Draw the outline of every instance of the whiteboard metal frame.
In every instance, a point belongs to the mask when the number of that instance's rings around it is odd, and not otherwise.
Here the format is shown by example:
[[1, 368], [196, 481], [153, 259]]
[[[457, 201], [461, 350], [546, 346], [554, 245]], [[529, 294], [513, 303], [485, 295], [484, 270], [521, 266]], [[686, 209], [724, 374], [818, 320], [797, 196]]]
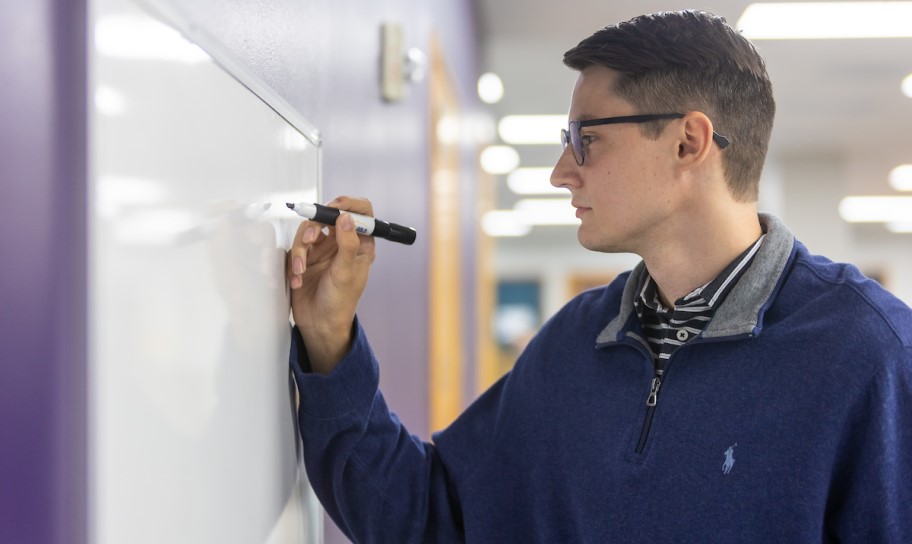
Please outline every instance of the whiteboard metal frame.
[[175, 29], [210, 55], [215, 63], [265, 103], [316, 147], [322, 147], [322, 140], [319, 130], [270, 86], [256, 74], [229, 49], [210, 33], [177, 8], [171, 3], [164, 0], [134, 0], [135, 3], [166, 24]]

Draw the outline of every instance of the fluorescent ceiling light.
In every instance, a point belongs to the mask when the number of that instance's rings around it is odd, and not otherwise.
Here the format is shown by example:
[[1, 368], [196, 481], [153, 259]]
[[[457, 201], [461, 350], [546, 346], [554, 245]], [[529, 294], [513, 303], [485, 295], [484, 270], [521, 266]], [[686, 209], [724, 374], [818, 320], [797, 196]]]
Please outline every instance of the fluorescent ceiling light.
[[896, 191], [912, 191], [912, 164], [904, 164], [894, 168], [889, 175], [889, 183]]
[[895, 233], [906, 234], [912, 233], [912, 222], [892, 222], [886, 224], [886, 228], [891, 232]]
[[533, 226], [548, 226], [579, 225], [580, 221], [575, 216], [575, 211], [569, 198], [545, 198], [541, 199], [523, 199], [517, 202], [512, 210], [494, 210], [486, 213], [482, 219], [482, 226], [487, 235], [500, 237], [513, 236], [524, 236], [528, 234]]
[[531, 225], [579, 225], [580, 221], [575, 215], [575, 210], [571, 205], [571, 198], [545, 198], [543, 199], [523, 199], [514, 204], [514, 210], [522, 215], [524, 220]]
[[131, 206], [144, 207], [159, 205], [165, 202], [169, 196], [164, 181], [151, 179], [110, 176], [100, 176], [97, 180], [94, 192], [94, 200], [95, 208], [102, 217], [111, 218], [116, 216], [124, 209]]
[[864, 222], [903, 223], [912, 220], [912, 197], [906, 196], [851, 196], [843, 198], [839, 206], [839, 214], [846, 221], [855, 223]]
[[494, 141], [496, 134], [493, 120], [487, 114], [480, 113], [465, 115], [444, 115], [438, 121], [436, 127], [436, 138], [446, 145], [454, 145], [462, 142], [468, 145], [479, 144], [486, 144]]
[[459, 119], [453, 115], [444, 115], [438, 120], [436, 128], [436, 135], [438, 140], [442, 143], [448, 145], [452, 145], [458, 143], [461, 136], [461, 129]]
[[901, 91], [906, 97], [912, 98], [912, 74], [910, 74], [904, 78], [901, 84]]
[[553, 169], [550, 167], [537, 167], [535, 168], [519, 168], [510, 173], [507, 178], [507, 185], [514, 194], [525, 195], [567, 194], [567, 189], [555, 187], [550, 183], [550, 177]]
[[172, 245], [184, 234], [200, 225], [200, 220], [188, 210], [165, 208], [159, 209], [140, 211], [115, 220], [113, 225], [115, 238], [122, 243], [132, 245]]
[[517, 168], [520, 162], [519, 156], [514, 147], [495, 145], [486, 147], [482, 152], [480, 158], [481, 165], [484, 170], [491, 174], [506, 174]]
[[495, 237], [519, 237], [527, 235], [531, 230], [532, 226], [526, 222], [521, 215], [512, 210], [493, 210], [484, 214], [482, 221], [482, 228], [487, 235]]
[[95, 28], [95, 45], [98, 52], [105, 57], [135, 60], [148, 60], [186, 63], [191, 64], [210, 60], [209, 55], [196, 45], [185, 39], [179, 32], [164, 24], [146, 18], [127, 15], [111, 15], [99, 19]]
[[477, 91], [480, 98], [483, 102], [490, 104], [494, 104], [500, 101], [503, 97], [504, 93], [504, 89], [502, 81], [499, 76], [493, 73], [486, 73], [479, 77], [477, 84]]
[[123, 93], [111, 87], [105, 86], [98, 86], [95, 91], [94, 100], [96, 109], [103, 115], [112, 116], [116, 116], [125, 112], [126, 108], [126, 100]]
[[912, 2], [803, 2], [759, 3], [749, 5], [736, 25], [748, 39], [827, 39], [912, 37]]
[[498, 130], [500, 137], [504, 142], [515, 145], [534, 144], [547, 144], [560, 145], [560, 130], [567, 127], [567, 115], [510, 115], [501, 119], [498, 125]]

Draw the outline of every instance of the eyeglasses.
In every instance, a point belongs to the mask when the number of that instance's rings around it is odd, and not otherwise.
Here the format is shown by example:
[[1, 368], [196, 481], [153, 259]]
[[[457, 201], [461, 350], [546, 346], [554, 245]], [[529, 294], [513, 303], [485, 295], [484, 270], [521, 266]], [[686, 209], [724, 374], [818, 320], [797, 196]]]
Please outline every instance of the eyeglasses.
[[[580, 129], [584, 127], [610, 124], [631, 123], [642, 123], [656, 120], [681, 118], [685, 115], [677, 112], [668, 114], [651, 114], [613, 117], [579, 121], [570, 121], [568, 129], [561, 129], [561, 143], [564, 150], [570, 145], [578, 165], [582, 166], [585, 160], [584, 149]], [[713, 131], [713, 139], [722, 150], [730, 145], [730, 139]]]

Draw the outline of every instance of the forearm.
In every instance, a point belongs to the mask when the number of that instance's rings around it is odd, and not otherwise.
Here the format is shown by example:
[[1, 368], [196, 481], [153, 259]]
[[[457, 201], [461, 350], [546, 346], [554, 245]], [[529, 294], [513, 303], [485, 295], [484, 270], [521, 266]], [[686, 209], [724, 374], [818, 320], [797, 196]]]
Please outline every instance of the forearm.
[[[356, 542], [418, 542], [426, 540], [437, 542], [460, 541], [461, 533], [450, 510], [458, 507], [451, 504], [446, 473], [433, 446], [414, 438], [390, 411], [378, 389], [379, 377], [378, 367], [357, 323], [353, 329], [353, 343], [336, 369], [329, 376], [313, 375], [299, 336], [292, 344], [292, 359], [301, 399], [298, 416], [303, 442], [305, 463], [311, 483], [324, 506], [335, 522]], [[428, 527], [433, 527], [433, 535], [428, 535]]]

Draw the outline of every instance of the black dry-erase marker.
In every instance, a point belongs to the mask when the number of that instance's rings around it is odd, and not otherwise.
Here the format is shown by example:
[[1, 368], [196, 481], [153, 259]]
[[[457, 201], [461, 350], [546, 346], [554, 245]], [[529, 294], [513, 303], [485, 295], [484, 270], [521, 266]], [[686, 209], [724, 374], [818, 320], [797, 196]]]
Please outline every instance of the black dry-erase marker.
[[338, 217], [344, 213], [350, 215], [354, 220], [356, 233], [382, 238], [407, 245], [413, 244], [416, 238], [416, 231], [409, 227], [387, 222], [371, 217], [318, 204], [308, 203], [286, 203], [287, 207], [303, 217], [324, 224], [334, 226]]

